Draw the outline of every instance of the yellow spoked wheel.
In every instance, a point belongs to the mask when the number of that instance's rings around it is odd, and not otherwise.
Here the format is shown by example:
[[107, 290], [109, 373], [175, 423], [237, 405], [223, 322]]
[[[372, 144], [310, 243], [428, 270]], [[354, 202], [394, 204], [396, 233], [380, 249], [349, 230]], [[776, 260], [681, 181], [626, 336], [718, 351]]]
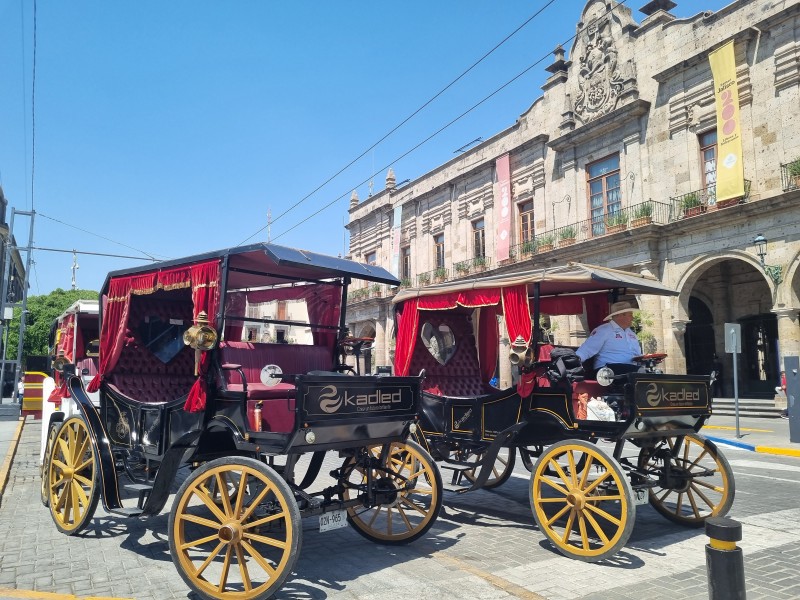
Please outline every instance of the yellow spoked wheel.
[[536, 462], [531, 476], [530, 503], [538, 527], [562, 554], [587, 562], [595, 562], [611, 556], [625, 544], [633, 529], [635, 514], [631, 485], [618, 461], [599, 447], [581, 440], [565, 440], [547, 448]]
[[68, 535], [72, 535], [84, 529], [92, 517], [96, 509], [100, 493], [98, 488], [97, 463], [87, 425], [81, 417], [75, 416], [66, 420], [54, 436], [47, 463], [45, 491], [52, 518], [59, 531]]
[[726, 516], [732, 505], [735, 494], [734, 477], [728, 461], [711, 441], [699, 435], [692, 434], [677, 438], [666, 438], [652, 448], [642, 448], [639, 455], [639, 468], [658, 475], [658, 486], [649, 489], [649, 502], [658, 512], [671, 521], [685, 525], [701, 527], [709, 516]]
[[409, 441], [405, 443], [396, 442], [385, 446], [375, 446], [363, 449], [355, 456], [347, 458], [342, 469], [343, 477], [341, 498], [346, 501], [360, 499], [363, 505], [348, 508], [348, 521], [361, 535], [375, 542], [386, 544], [404, 544], [414, 541], [426, 533], [436, 520], [442, 503], [442, 482], [438, 468], [428, 453], [416, 443]]
[[58, 422], [50, 424], [44, 450], [40, 472], [41, 483], [40, 490], [40, 500], [44, 506], [49, 506], [49, 497], [48, 476], [50, 455], [57, 435], [59, 424]]
[[[493, 465], [492, 470], [481, 489], [490, 489], [498, 487], [507, 481], [513, 472], [516, 460], [516, 449], [512, 447], [505, 447], [500, 449]], [[475, 481], [481, 472], [482, 466], [477, 466], [475, 468], [463, 472], [463, 476], [471, 483]], [[457, 459], [475, 463], [479, 465], [484, 458], [486, 454], [479, 454], [463, 457], [456, 456]]]
[[169, 545], [172, 559], [179, 573], [188, 586], [204, 598], [241, 599], [265, 599], [273, 595], [281, 586], [289, 574], [299, 555], [302, 533], [300, 512], [291, 489], [273, 469], [255, 459], [243, 457], [225, 457], [208, 463], [193, 472], [183, 483], [176, 495], [169, 519]]

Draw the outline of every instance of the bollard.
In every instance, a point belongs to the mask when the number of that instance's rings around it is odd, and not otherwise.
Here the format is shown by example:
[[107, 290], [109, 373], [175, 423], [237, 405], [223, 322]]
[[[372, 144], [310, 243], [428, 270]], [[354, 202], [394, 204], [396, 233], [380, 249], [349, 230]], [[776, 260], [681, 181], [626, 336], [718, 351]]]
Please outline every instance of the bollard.
[[706, 557], [709, 593], [709, 600], [745, 600], [746, 596], [743, 559], [742, 550], [736, 546], [736, 542], [742, 540], [742, 529], [740, 523], [727, 517], [711, 517], [706, 519], [705, 526], [706, 535], [710, 538], [710, 543], [706, 545]]

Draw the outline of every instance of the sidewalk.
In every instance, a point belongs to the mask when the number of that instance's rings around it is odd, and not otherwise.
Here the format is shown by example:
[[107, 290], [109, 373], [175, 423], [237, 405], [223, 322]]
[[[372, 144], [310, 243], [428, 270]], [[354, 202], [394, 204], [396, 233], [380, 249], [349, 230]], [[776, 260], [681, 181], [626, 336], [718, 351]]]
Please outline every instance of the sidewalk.
[[771, 454], [800, 457], [800, 443], [790, 441], [790, 423], [789, 419], [762, 418], [739, 416], [739, 432], [742, 437], [736, 438], [736, 420], [735, 416], [712, 415], [700, 433], [718, 444], [733, 446], [752, 451]]

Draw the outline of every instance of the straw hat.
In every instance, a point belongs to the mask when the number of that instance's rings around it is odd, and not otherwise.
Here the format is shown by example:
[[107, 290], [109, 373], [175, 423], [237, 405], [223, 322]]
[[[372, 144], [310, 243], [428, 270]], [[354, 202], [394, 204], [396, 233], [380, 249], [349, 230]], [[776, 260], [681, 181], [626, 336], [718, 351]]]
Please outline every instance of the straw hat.
[[608, 321], [613, 317], [620, 314], [628, 312], [633, 312], [639, 309], [633, 307], [629, 302], [623, 302], [619, 302], [613, 303], [611, 307], [611, 312], [604, 319], [604, 321]]

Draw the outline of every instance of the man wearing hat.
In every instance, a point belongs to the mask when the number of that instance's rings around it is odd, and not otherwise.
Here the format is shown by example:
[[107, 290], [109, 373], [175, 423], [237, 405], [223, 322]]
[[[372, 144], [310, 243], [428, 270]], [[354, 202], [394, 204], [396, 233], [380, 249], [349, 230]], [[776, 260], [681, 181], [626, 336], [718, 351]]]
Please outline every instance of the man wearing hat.
[[639, 367], [633, 362], [633, 357], [642, 355], [641, 346], [635, 333], [630, 327], [633, 320], [633, 313], [636, 309], [629, 302], [617, 302], [612, 304], [610, 313], [604, 320], [608, 322], [596, 327], [591, 333], [588, 339], [577, 349], [576, 353], [583, 363], [595, 356], [593, 371], [608, 365], [617, 373], [636, 371]]

